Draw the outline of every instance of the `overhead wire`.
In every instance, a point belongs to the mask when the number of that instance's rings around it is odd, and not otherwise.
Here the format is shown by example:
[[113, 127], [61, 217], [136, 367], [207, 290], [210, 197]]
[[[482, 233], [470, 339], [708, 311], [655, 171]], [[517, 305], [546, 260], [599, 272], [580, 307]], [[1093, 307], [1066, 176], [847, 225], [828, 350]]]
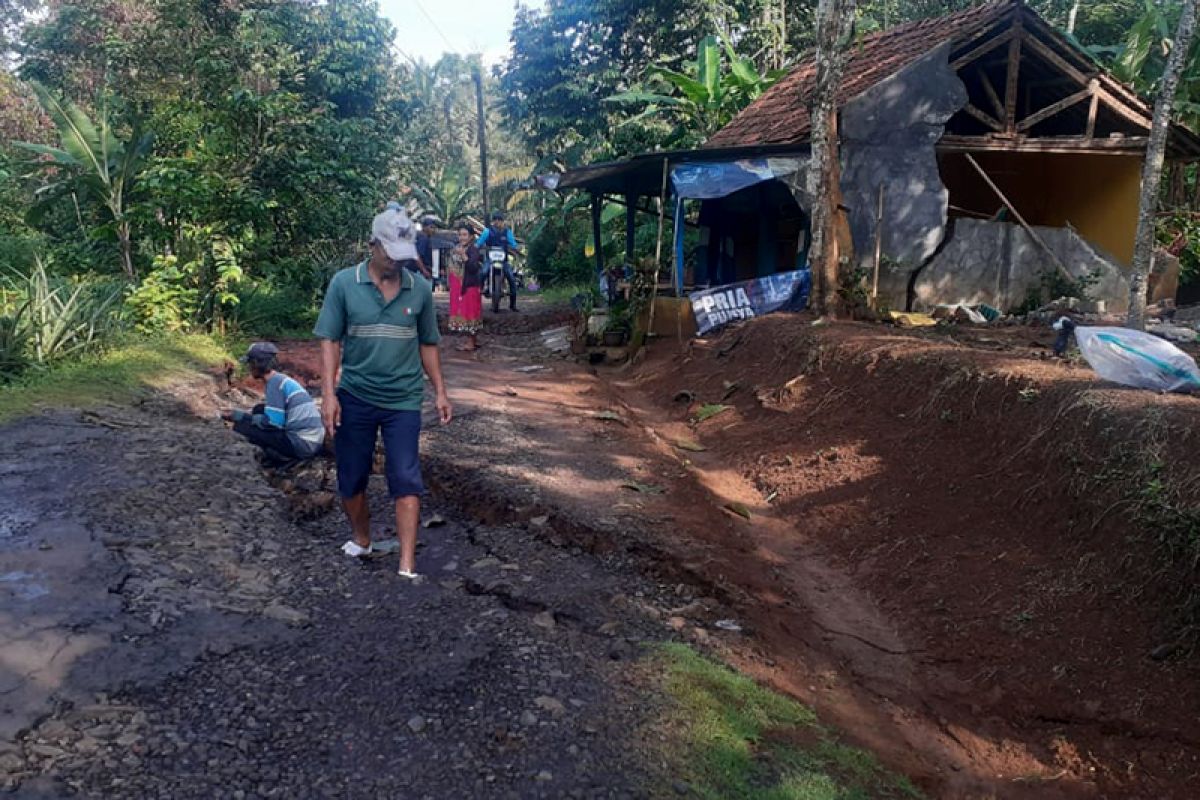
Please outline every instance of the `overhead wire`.
[[420, 0], [413, 0], [417, 8], [443, 40], [449, 50], [461, 56], [463, 55], [459, 49], [454, 46], [432, 16], [428, 13]]

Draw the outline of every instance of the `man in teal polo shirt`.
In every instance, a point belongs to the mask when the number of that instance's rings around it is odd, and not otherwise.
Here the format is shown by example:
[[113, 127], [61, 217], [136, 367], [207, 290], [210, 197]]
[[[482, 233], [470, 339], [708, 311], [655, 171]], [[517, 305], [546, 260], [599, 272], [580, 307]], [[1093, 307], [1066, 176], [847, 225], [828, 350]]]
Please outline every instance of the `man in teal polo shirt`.
[[362, 556], [371, 553], [370, 519], [366, 491], [378, 436], [382, 434], [386, 455], [386, 475], [390, 494], [395, 504], [396, 528], [400, 546], [400, 575], [415, 580], [415, 552], [423, 488], [419, 460], [419, 440], [425, 373], [430, 379], [441, 424], [449, 423], [452, 416], [440, 366], [437, 319], [430, 284], [410, 270], [417, 257], [409, 219], [394, 203], [373, 220], [369, 260], [337, 273], [330, 282], [314, 332], [322, 341], [322, 415], [327, 433], [334, 439], [339, 490], [352, 530], [352, 539], [341, 548], [349, 556]]

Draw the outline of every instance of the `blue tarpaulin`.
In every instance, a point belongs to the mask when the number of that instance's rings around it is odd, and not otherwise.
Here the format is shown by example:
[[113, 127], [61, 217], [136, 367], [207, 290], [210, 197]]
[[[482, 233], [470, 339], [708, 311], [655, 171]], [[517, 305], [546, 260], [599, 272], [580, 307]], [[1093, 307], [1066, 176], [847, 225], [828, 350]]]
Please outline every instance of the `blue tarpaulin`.
[[800, 163], [796, 158], [756, 158], [725, 162], [712, 162], [682, 163], [674, 167], [671, 173], [673, 190], [676, 196], [688, 199], [714, 199], [724, 197], [759, 183], [784, 177], [796, 173]]

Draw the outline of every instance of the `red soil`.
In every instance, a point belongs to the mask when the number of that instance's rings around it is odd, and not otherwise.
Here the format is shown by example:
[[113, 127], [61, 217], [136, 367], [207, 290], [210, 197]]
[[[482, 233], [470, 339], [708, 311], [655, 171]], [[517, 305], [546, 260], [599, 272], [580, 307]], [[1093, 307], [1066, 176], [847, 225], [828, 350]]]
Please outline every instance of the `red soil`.
[[[814, 329], [807, 319], [778, 315], [688, 346], [686, 357], [663, 347], [619, 385], [633, 404], [684, 434], [699, 404], [725, 401], [735, 408], [693, 428], [708, 450], [693, 457], [699, 478], [718, 495], [744, 502], [755, 516], [745, 532], [757, 545], [753, 558], [731, 542], [713, 541], [712, 566], [756, 596], [747, 607], [778, 668], [762, 672], [813, 700], [832, 718], [889, 756], [941, 796], [1200, 797], [1200, 692], [1190, 658], [1151, 659], [1149, 655], [1179, 635], [1178, 603], [1197, 583], [1189, 568], [1163, 570], [1155, 549], [1155, 534], [1130, 515], [1111, 470], [1137, 448], [1153, 448], [1166, 466], [1162, 477], [1193, 486], [1197, 460], [1189, 447], [1200, 412], [1197, 399], [1101, 388], [1090, 370], [1045, 359], [1052, 333], [1036, 329], [911, 335], [867, 324]], [[809, 664], [814, 650], [832, 656], [833, 682], [854, 681], [877, 696], [897, 727], [882, 738], [845, 698], [823, 703]], [[898, 732], [923, 756], [911, 764], [892, 737]], [[694, 404], [672, 402], [682, 390], [694, 394]], [[960, 775], [937, 775], [947, 762]]]
[[[815, 706], [823, 717], [937, 798], [1188, 798], [1200, 796], [1200, 690], [1177, 608], [1196, 583], [1190, 564], [1164, 570], [1143, 510], [1127, 500], [1150, 485], [1121, 471], [1145, 451], [1164, 465], [1154, 479], [1185, 487], [1200, 486], [1192, 432], [1200, 418], [1200, 400], [1102, 387], [1088, 368], [1049, 360], [1051, 333], [1041, 328], [906, 334], [867, 324], [812, 328], [806, 318], [781, 314], [690, 344], [658, 343], [637, 366], [598, 374], [559, 361], [536, 373], [517, 373], [539, 345], [485, 337], [485, 351], [470, 357], [446, 352], [448, 381], [465, 426], [437, 446], [479, 458], [478, 470], [459, 471], [477, 493], [488, 475], [539, 498], [520, 513], [551, 515], [549, 528], [581, 540], [603, 515], [619, 521], [618, 533], [597, 536], [595, 545], [643, 549], [663, 576], [705, 584], [732, 608], [751, 636], [732, 655], [745, 670]], [[491, 452], [470, 441], [472, 410], [477, 421], [504, 414], [524, 447]], [[310, 383], [319, 371], [314, 342], [286, 343], [282, 368]], [[700, 405], [723, 400], [734, 408], [697, 425], [692, 422]], [[619, 487], [628, 477], [663, 488], [662, 495], [637, 495]], [[629, 427], [595, 418], [595, 410], [621, 408]], [[670, 442], [699, 440], [705, 452], [683, 451]], [[744, 504], [751, 520], [721, 510], [726, 504]], [[1195, 504], [1194, 488], [1169, 498]]]

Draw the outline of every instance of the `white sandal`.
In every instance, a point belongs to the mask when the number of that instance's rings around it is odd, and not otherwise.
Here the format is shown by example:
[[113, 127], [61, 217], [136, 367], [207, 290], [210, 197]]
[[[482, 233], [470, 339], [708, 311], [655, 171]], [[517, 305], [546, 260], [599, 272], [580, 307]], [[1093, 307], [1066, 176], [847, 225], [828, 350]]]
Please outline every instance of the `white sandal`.
[[352, 540], [345, 542], [341, 549], [345, 555], [353, 557], [363, 557], [369, 555], [373, 552], [372, 546], [363, 547]]
[[401, 570], [398, 570], [398, 576], [408, 580], [414, 584], [419, 584], [424, 582], [424, 576], [418, 573]]

